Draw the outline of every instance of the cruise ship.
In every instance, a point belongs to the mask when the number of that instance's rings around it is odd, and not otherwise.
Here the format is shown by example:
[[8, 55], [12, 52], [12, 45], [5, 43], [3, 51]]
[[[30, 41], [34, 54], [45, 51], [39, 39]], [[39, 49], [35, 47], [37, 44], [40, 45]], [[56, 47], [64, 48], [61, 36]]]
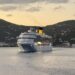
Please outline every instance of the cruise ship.
[[28, 53], [31, 52], [35, 52], [39, 51], [43, 52], [52, 51], [52, 44], [51, 43], [52, 37], [45, 34], [42, 28], [37, 28], [34, 32], [34, 29], [33, 28], [29, 28], [31, 29], [26, 32], [20, 34], [18, 38], [17, 43], [20, 48], [21, 51], [28, 52]]

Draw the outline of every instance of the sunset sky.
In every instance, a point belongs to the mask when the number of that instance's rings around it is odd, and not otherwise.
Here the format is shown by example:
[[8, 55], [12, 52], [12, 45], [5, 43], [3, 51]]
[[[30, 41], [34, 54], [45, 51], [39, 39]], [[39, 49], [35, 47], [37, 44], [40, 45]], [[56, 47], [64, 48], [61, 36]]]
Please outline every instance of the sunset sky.
[[54, 24], [61, 21], [70, 20], [75, 20], [75, 0], [0, 0], [0, 18], [10, 22], [15, 23], [21, 25], [19, 24], [26, 25], [36, 25], [34, 26], [40, 25], [42, 26]]

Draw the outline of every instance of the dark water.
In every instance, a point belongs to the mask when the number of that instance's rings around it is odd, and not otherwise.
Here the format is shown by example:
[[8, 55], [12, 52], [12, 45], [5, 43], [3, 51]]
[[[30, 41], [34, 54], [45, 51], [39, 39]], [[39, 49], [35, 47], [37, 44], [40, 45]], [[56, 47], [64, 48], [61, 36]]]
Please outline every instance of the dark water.
[[26, 53], [28, 54], [19, 51], [19, 48], [15, 47], [16, 48], [0, 48], [0, 75], [75, 75], [75, 48], [53, 48], [53, 51], [51, 52], [45, 52], [29, 53], [30, 54]]

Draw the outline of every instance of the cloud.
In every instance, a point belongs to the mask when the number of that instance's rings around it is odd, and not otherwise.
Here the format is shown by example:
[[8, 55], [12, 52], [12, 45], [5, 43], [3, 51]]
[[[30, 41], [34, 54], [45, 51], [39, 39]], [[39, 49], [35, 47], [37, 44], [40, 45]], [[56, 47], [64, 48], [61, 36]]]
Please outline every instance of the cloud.
[[75, 3], [75, 0], [69, 0], [70, 3]]
[[[0, 10], [2, 10], [2, 11], [10, 11], [10, 10], [16, 10], [17, 9], [17, 10], [25, 10], [30, 12], [36, 12], [36, 11], [40, 11], [40, 8], [42, 3], [39, 4], [39, 2], [45, 2], [46, 3], [48, 2], [48, 3], [67, 3], [69, 0], [0, 0], [0, 3], [1, 5], [0, 5]], [[57, 10], [63, 8], [60, 6], [55, 7], [54, 10]], [[40, 7], [37, 7], [36, 5], [39, 5]], [[31, 5], [31, 3], [35, 3]], [[26, 4], [29, 4], [29, 5], [26, 5]], [[31, 7], [29, 5], [31, 5]], [[37, 4], [35, 5], [35, 4]], [[4, 3], [4, 4], [3, 3]], [[33, 5], [34, 5], [34, 6]], [[29, 7], [29, 8], [28, 8]]]
[[17, 7], [15, 6], [0, 6], [0, 10], [5, 11], [15, 10]]
[[33, 12], [40, 11], [41, 7], [33, 7], [26, 9], [26, 11]]
[[10, 17], [12, 16], [12, 14], [8, 14], [5, 16]]
[[75, 5], [75, 2], [73, 2], [74, 3]]
[[70, 0], [47, 0], [47, 2], [54, 3], [66, 3]]
[[75, 17], [75, 14], [73, 14], [73, 17]]
[[60, 6], [55, 7], [54, 10], [56, 11], [57, 10], [66, 9], [64, 7], [60, 5]]
[[66, 3], [70, 0], [0, 0], [0, 4], [6, 4], [15, 3], [19, 4], [17, 3], [26, 3], [24, 4], [30, 3], [38, 2], [42, 2], [46, 1], [44, 2], [55, 3]]

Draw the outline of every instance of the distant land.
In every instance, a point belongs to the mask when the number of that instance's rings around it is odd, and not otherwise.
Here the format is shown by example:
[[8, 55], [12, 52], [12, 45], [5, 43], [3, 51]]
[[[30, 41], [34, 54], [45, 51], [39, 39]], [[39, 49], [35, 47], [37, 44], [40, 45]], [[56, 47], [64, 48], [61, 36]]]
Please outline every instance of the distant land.
[[[8, 22], [2, 19], [0, 19], [0, 46], [17, 46], [16, 41], [17, 43], [17, 37], [21, 34], [19, 33], [27, 31], [30, 27], [34, 27], [35, 28], [39, 26], [29, 26], [25, 25], [27, 26], [23, 25], [19, 25]], [[51, 25], [47, 25], [44, 27], [43, 28], [45, 33], [53, 37], [53, 42], [57, 42], [55, 43], [59, 42], [59, 38], [61, 38], [63, 42], [65, 41], [69, 41], [74, 38], [75, 38], [75, 20], [69, 20], [61, 22]]]

